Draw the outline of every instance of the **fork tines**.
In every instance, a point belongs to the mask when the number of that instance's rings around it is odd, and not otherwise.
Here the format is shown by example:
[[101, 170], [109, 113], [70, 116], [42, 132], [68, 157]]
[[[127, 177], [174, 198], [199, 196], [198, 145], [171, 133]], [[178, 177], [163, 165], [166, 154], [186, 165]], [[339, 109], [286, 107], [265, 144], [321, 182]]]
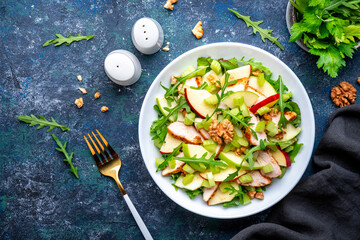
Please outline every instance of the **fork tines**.
[[[104, 164], [113, 160], [113, 159], [118, 157], [117, 153], [116, 153], [105, 139], [100, 132], [96, 129], [97, 132], [101, 139], [103, 143], [103, 144], [99, 141], [98, 137], [92, 131], [92, 134], [96, 140], [97, 141], [98, 145], [94, 141], [90, 134], [87, 134], [96, 150], [96, 153], [95, 151], [90, 143], [86, 137], [85, 135], [84, 138], [88, 146], [97, 165], [98, 166], [100, 166]], [[98, 146], [100, 146], [101, 150], [100, 150]], [[99, 157], [100, 157], [102, 161], [100, 161]], [[104, 143], [105, 147], [103, 145]]]

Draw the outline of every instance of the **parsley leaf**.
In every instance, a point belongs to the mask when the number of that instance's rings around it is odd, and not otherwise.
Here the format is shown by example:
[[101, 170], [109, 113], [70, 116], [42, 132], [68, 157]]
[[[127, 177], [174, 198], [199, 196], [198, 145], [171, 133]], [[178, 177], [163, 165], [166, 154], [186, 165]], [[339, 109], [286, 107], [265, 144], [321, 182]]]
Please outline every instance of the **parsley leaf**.
[[264, 22], [262, 21], [253, 22], [250, 18], [250, 16], [246, 16], [242, 15], [236, 11], [231, 9], [227, 9], [230, 11], [235, 14], [235, 16], [241, 19], [246, 23], [247, 27], [251, 27], [250, 26], [253, 28], [253, 32], [254, 34], [259, 33], [263, 42], [265, 42], [265, 38], [269, 40], [276, 45], [282, 50], [284, 50], [284, 48], [280, 43], [278, 40], [278, 38], [272, 36], [271, 33], [274, 31], [271, 29], [264, 29], [259, 26], [259, 25]]

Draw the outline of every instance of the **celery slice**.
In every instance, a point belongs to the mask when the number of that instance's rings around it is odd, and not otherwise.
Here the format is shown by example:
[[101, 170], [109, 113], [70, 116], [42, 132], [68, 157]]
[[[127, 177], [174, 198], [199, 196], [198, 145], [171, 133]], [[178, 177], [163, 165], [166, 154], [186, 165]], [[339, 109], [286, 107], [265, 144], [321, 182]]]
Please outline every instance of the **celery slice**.
[[219, 62], [217, 60], [213, 60], [210, 66], [210, 67], [218, 76], [222, 71], [221, 66]]
[[266, 122], [265, 121], [262, 121], [258, 122], [258, 123], [255, 128], [255, 131], [260, 133], [265, 131]]
[[220, 172], [220, 168], [216, 166], [210, 166], [210, 169], [213, 174], [216, 174]]
[[250, 115], [249, 110], [246, 104], [245, 103], [241, 105], [240, 108], [241, 111], [243, 116], [245, 117], [249, 117]]
[[243, 205], [247, 205], [251, 203], [251, 200], [249, 196], [247, 195], [249, 194], [244, 194], [242, 195], [243, 199]]
[[174, 169], [176, 166], [176, 164], [175, 159], [170, 159], [172, 160], [168, 161], [168, 164], [170, 168]]
[[261, 116], [271, 111], [272, 110], [268, 107], [264, 106], [260, 108], [259, 108], [256, 113], [259, 115], [261, 115]]
[[232, 147], [232, 144], [230, 143], [228, 144], [226, 144], [223, 150], [224, 153], [225, 151], [225, 153], [230, 151]]
[[288, 147], [284, 150], [288, 153], [292, 151], [293, 149], [294, 151], [294, 147], [292, 146], [290, 146]]
[[220, 122], [221, 123], [224, 119], [224, 115], [218, 115], [217, 119], [219, 123]]
[[181, 75], [181, 77], [183, 77], [191, 73], [192, 71], [193, 73], [196, 69], [192, 66], [188, 66]]
[[214, 91], [218, 91], [219, 88], [212, 84], [208, 86], [207, 86], [206, 90], [211, 93], [216, 92]]
[[158, 148], [160, 149], [162, 145], [160, 138], [158, 138], [154, 140], [154, 145]]
[[156, 167], [160, 167], [158, 166], [165, 161], [163, 158], [156, 158], [155, 161]]
[[228, 192], [229, 190], [225, 188], [230, 188], [231, 187], [230, 183], [225, 182], [221, 182], [223, 183], [220, 183], [219, 187], [221, 192], [224, 193]]
[[265, 174], [266, 173], [272, 172], [274, 169], [272, 164], [270, 163], [266, 165], [262, 168], [262, 170]]
[[239, 178], [242, 184], [243, 183], [249, 183], [253, 181], [253, 179], [251, 175], [250, 174], [247, 174], [243, 175]]
[[249, 191], [256, 191], [255, 188], [256, 187], [249, 186], [245, 186], [245, 189]]
[[267, 134], [271, 137], [273, 137], [278, 134], [278, 129], [275, 123], [271, 121], [267, 123], [266, 128], [266, 129], [268, 132]]
[[258, 85], [261, 87], [263, 87], [263, 86], [265, 82], [266, 81], [264, 76], [264, 72], [260, 72], [258, 75], [257, 80]]
[[207, 180], [203, 180], [202, 185], [203, 187], [210, 188], [209, 182]]
[[211, 187], [215, 186], [215, 181], [214, 180], [213, 173], [212, 172], [208, 172], [207, 175], [210, 188]]
[[186, 164], [183, 166], [183, 170], [186, 172], [191, 174], [195, 172], [195, 171], [190, 165]]
[[217, 144], [215, 141], [211, 140], [204, 140], [202, 144], [203, 147], [208, 151], [213, 153], [216, 152]]
[[216, 95], [212, 95], [209, 97], [204, 99], [204, 102], [208, 105], [216, 105], [218, 103], [218, 99]]
[[188, 113], [185, 115], [184, 122], [185, 125], [193, 125], [196, 115], [195, 117], [195, 113], [191, 112], [192, 113]]
[[188, 174], [183, 178], [182, 182], [184, 185], [188, 185], [189, 184], [193, 181], [194, 177], [194, 174]]
[[234, 97], [233, 102], [235, 106], [241, 106], [245, 104], [244, 96], [239, 97], [241, 98], [235, 98]]
[[285, 102], [289, 100], [292, 96], [293, 95], [292, 92], [289, 92], [282, 95], [283, 102]]
[[240, 112], [239, 108], [234, 108], [230, 111], [233, 115], [237, 116]]

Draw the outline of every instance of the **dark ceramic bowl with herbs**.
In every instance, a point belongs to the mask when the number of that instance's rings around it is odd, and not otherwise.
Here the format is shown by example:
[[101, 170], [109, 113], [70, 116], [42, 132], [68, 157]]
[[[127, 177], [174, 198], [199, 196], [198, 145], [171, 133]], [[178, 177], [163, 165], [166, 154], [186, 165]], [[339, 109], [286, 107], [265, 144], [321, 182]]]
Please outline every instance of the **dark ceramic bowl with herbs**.
[[286, 13], [286, 20], [288, 29], [291, 35], [290, 42], [295, 42], [304, 50], [319, 57], [317, 64], [318, 68], [322, 68], [329, 75], [334, 78], [337, 77], [339, 71], [347, 65], [345, 61], [352, 57], [359, 46], [360, 36], [360, 2], [348, 0], [322, 0], [318, 1], [310, 0], [298, 0], [296, 1], [289, 1]]

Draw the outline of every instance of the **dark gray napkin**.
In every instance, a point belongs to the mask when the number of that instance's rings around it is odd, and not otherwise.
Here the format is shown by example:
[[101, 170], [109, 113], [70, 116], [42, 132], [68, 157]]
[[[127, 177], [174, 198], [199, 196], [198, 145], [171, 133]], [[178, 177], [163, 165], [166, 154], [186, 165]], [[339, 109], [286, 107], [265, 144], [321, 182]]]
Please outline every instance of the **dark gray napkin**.
[[233, 240], [246, 239], [274, 239], [278, 240], [285, 239], [307, 239], [311, 240], [326, 239], [360, 239], [360, 104], [344, 107], [334, 112], [329, 121], [329, 126], [320, 143], [314, 155], [314, 164], [318, 171], [317, 173], [311, 176], [297, 186], [280, 202], [274, 207], [269, 215], [266, 223], [253, 225], [243, 230], [233, 237]]

